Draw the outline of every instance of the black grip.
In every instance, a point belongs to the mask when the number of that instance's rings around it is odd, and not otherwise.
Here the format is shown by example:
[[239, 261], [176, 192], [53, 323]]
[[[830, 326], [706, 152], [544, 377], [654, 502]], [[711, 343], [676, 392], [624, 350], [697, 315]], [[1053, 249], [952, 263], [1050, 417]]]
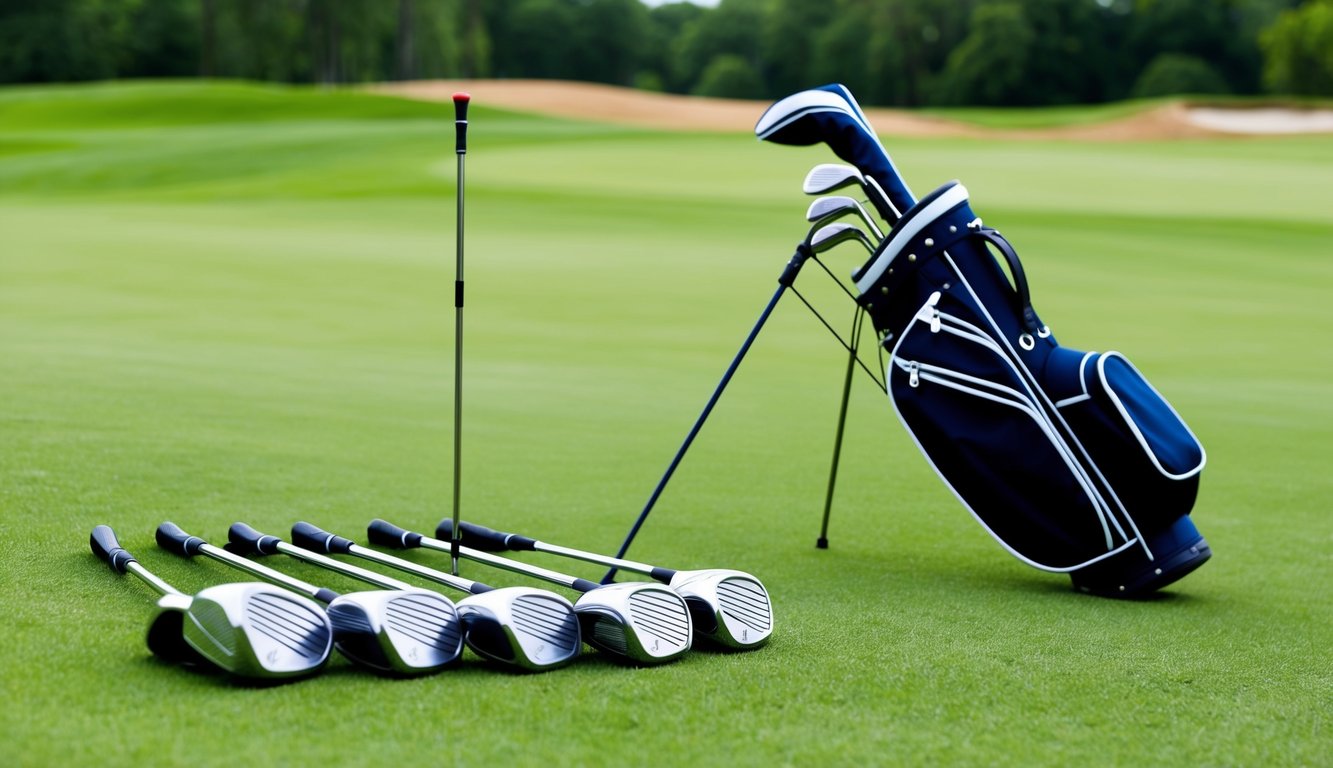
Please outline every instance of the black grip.
[[656, 567], [652, 567], [650, 574], [651, 578], [661, 583], [669, 584], [675, 576], [677, 572], [671, 569]]
[[93, 553], [109, 565], [112, 569], [121, 574], [125, 573], [128, 564], [137, 560], [126, 550], [121, 547], [114, 531], [107, 525], [97, 525], [90, 534], [90, 546]]
[[456, 154], [466, 154], [466, 141], [468, 121], [467, 113], [470, 100], [469, 94], [460, 92], [453, 95], [453, 100], [455, 108], [456, 144]]
[[261, 533], [244, 522], [236, 522], [231, 525], [228, 532], [229, 545], [227, 550], [240, 555], [268, 555], [278, 553], [277, 545], [281, 540], [277, 537]]
[[198, 553], [202, 545], [206, 543], [202, 538], [196, 537], [187, 533], [174, 523], [168, 521], [160, 524], [156, 531], [155, 537], [159, 547], [174, 554], [186, 557], [191, 557]]
[[[494, 552], [507, 551], [535, 551], [537, 540], [515, 534], [497, 531], [483, 526], [460, 520], [459, 528], [461, 544], [481, 550]], [[437, 538], [449, 540], [453, 529], [451, 520], [445, 519], [436, 527]]]
[[351, 540], [325, 531], [310, 523], [302, 521], [294, 524], [291, 530], [291, 542], [297, 546], [318, 553], [339, 554], [346, 554], [354, 544]]
[[376, 518], [367, 526], [367, 536], [370, 543], [394, 549], [405, 549], [419, 547], [422, 539], [422, 534], [412, 532], [381, 519]]
[[604, 585], [595, 582], [580, 578], [575, 578], [570, 586], [571, 588], [580, 592], [587, 593], [599, 588]]

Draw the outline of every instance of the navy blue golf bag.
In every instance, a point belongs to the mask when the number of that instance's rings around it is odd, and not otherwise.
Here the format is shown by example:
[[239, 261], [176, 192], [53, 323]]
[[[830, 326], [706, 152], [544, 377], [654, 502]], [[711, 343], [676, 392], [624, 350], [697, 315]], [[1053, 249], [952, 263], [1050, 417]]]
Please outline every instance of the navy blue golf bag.
[[1034, 310], [1023, 266], [1011, 244], [973, 212], [965, 187], [954, 181], [915, 202], [851, 94], [839, 85], [794, 94], [770, 107], [755, 129], [761, 139], [799, 146], [823, 142], [865, 175], [872, 203], [894, 227], [854, 276], [857, 300], [870, 317], [888, 356], [885, 385], [895, 411], [933, 468], [983, 527], [1017, 558], [1042, 570], [1069, 573], [1077, 589], [1097, 594], [1128, 597], [1147, 594], [1186, 575], [1211, 557], [1210, 549], [1190, 519], [1206, 454], [1199, 442], [1173, 408], [1121, 353], [1084, 352], [1061, 346]]

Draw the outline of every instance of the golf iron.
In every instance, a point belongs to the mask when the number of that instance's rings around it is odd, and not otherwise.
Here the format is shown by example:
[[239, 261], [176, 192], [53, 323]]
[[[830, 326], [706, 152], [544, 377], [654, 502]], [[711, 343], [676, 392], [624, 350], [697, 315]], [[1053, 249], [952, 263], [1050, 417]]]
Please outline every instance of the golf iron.
[[186, 595], [146, 570], [118, 541], [112, 528], [98, 524], [90, 534], [91, 551], [119, 573], [131, 572], [162, 594], [157, 604], [160, 610], [148, 628], [148, 647], [159, 657], [179, 663], [205, 663], [238, 677], [259, 681], [289, 680], [317, 673], [326, 666], [333, 643], [333, 631], [326, 613], [310, 600], [260, 583], [231, 583], [208, 587], [193, 596]]
[[165, 522], [157, 528], [156, 538], [160, 547], [185, 558], [202, 554], [324, 603], [333, 629], [335, 647], [351, 661], [377, 671], [404, 676], [412, 676], [437, 672], [459, 659], [463, 645], [461, 627], [453, 603], [438, 593], [413, 588], [405, 584], [398, 588], [342, 594], [315, 586], [247, 559], [189, 534], [173, 523]]
[[[422, 567], [430, 579], [471, 595], [455, 603], [462, 626], [464, 643], [480, 656], [506, 666], [527, 671], [543, 671], [563, 666], [576, 657], [580, 649], [579, 627], [572, 605], [562, 597], [544, 590], [516, 587], [499, 589]], [[235, 523], [229, 530], [232, 551], [260, 555], [282, 553], [352, 577], [396, 589], [409, 585], [386, 576], [324, 556], [307, 548], [309, 531], [322, 532], [307, 523], [299, 523], [293, 527], [293, 544], [262, 533], [243, 523]], [[342, 552], [336, 547], [320, 551]]]
[[[686, 602], [674, 592], [656, 584], [630, 583], [604, 585], [459, 546], [462, 557], [503, 569], [549, 581], [583, 593], [575, 604], [586, 642], [600, 650], [636, 664], [658, 664], [675, 660], [691, 648], [692, 621]], [[382, 520], [375, 520], [368, 527], [370, 542], [398, 549], [421, 547], [449, 552], [451, 543], [405, 530]], [[319, 546], [325, 540], [345, 551], [388, 564], [407, 562], [361, 547], [341, 544], [330, 534], [319, 532], [321, 539], [311, 543]]]
[[[768, 592], [760, 581], [748, 573], [729, 569], [673, 570], [547, 543], [521, 535], [496, 531], [476, 524], [460, 522], [460, 540], [466, 545], [485, 551], [536, 551], [608, 566], [649, 576], [673, 590], [683, 598], [690, 610], [695, 633], [730, 648], [741, 649], [757, 648], [767, 642], [773, 631], [772, 605]], [[452, 523], [444, 519], [436, 530], [442, 540]]]

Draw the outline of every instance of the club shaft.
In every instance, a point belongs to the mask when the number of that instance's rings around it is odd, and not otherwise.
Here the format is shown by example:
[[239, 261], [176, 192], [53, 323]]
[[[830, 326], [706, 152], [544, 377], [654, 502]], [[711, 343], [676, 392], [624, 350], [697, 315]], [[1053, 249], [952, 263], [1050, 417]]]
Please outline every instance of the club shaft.
[[319, 587], [228, 551], [210, 544], [202, 544], [199, 551], [205, 555], [240, 570], [306, 595], [318, 599], [322, 593]]
[[184, 594], [146, 569], [136, 561], [131, 561], [125, 565], [125, 569], [130, 572], [149, 585], [161, 594], [166, 595], [177, 595]]
[[[465, 150], [460, 148], [457, 154], [457, 197], [456, 290], [456, 317], [455, 328], [453, 470], [452, 510], [454, 526], [453, 530], [457, 531], [460, 518], [461, 486], [461, 449], [462, 389], [464, 281], [464, 166]], [[451, 553], [451, 574], [458, 576], [457, 533], [453, 535], [453, 547]]]
[[[575, 588], [579, 580], [574, 577], [564, 574], [466, 547], [459, 546], [458, 550], [461, 557], [505, 570], [530, 576], [570, 588]], [[449, 552], [451, 548], [450, 542], [423, 536], [421, 540], [421, 547]]]
[[359, 557], [416, 575], [422, 578], [439, 583], [457, 590], [470, 593], [475, 582], [465, 579], [400, 558], [385, 554], [378, 551], [357, 545], [353, 545], [350, 549], [350, 553]]
[[638, 562], [565, 547], [538, 541], [534, 545], [535, 550], [547, 553], [576, 559], [641, 574], [652, 574], [654, 566]]
[[276, 546], [283, 553], [383, 588], [396, 590], [413, 589], [411, 585], [390, 577], [318, 554], [286, 542], [278, 542]]

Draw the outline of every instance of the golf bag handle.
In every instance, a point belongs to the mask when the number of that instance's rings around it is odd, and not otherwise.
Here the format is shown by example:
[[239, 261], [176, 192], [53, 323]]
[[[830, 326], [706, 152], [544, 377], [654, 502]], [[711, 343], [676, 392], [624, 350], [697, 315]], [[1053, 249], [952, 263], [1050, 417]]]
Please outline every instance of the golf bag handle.
[[90, 546], [93, 553], [111, 567], [116, 572], [122, 574], [126, 573], [128, 564], [138, 562], [129, 552], [121, 547], [113, 529], [106, 525], [97, 525], [90, 534]]
[[298, 547], [319, 553], [334, 554], [348, 554], [355, 543], [351, 540], [325, 531], [310, 523], [302, 521], [293, 525], [291, 531], [291, 542]]
[[[515, 534], [498, 531], [462, 520], [459, 524], [460, 540], [464, 544], [479, 550], [496, 552], [501, 551], [535, 551], [537, 540]], [[445, 519], [437, 526], [436, 536], [441, 539], [449, 539], [452, 533], [452, 520]]]
[[978, 224], [974, 234], [994, 246], [1000, 252], [1008, 266], [1013, 279], [1018, 313], [1025, 330], [1031, 335], [1044, 335], [1048, 333], [1032, 306], [1029, 286], [1024, 269], [1016, 252], [1006, 239], [995, 229]]
[[237, 522], [231, 525], [228, 531], [229, 544], [227, 549], [237, 554], [244, 555], [270, 555], [280, 553], [278, 545], [281, 541], [278, 537], [262, 533], [245, 523]]
[[371, 543], [393, 549], [420, 548], [423, 535], [397, 526], [385, 520], [376, 518], [367, 525], [367, 539]]
[[168, 521], [161, 524], [157, 529], [155, 535], [158, 546], [171, 553], [185, 557], [191, 557], [199, 553], [201, 546], [206, 543], [203, 539], [189, 534], [175, 524]]

